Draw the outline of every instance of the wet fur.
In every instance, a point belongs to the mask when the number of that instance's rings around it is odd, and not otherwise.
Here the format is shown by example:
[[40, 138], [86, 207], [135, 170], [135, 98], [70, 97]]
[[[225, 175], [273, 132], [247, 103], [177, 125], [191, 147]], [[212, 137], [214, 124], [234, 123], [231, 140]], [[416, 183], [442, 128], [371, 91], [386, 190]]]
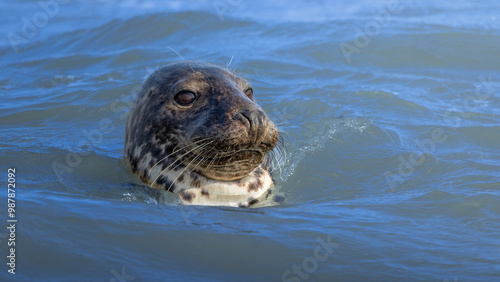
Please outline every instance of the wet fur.
[[[258, 202], [260, 197], [273, 185], [270, 170], [269, 152], [276, 146], [279, 136], [277, 128], [268, 118], [252, 97], [248, 97], [244, 92], [251, 87], [248, 82], [224, 69], [210, 64], [198, 63], [174, 63], [156, 71], [146, 79], [130, 112], [127, 122], [125, 146], [125, 159], [130, 164], [132, 171], [138, 175], [142, 181], [154, 187], [167, 190], [178, 195], [183, 203], [203, 205], [248, 206]], [[198, 94], [197, 99], [191, 108], [187, 109], [180, 108], [172, 101], [175, 94], [186, 89]]]

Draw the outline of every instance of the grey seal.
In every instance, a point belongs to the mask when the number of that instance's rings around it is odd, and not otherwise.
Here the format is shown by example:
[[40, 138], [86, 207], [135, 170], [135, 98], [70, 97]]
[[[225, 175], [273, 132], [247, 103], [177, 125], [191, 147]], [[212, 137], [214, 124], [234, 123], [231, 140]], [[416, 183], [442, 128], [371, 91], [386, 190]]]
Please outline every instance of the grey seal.
[[270, 154], [279, 142], [279, 132], [277, 127], [268, 117], [253, 97], [253, 90], [249, 82], [226, 69], [207, 63], [181, 62], [170, 64], [155, 71], [145, 80], [131, 109], [127, 120], [125, 142], [125, 158], [132, 170], [145, 183], [151, 186], [169, 191], [179, 196], [183, 203], [199, 205], [248, 206], [255, 204], [274, 185], [270, 172], [271, 167]]

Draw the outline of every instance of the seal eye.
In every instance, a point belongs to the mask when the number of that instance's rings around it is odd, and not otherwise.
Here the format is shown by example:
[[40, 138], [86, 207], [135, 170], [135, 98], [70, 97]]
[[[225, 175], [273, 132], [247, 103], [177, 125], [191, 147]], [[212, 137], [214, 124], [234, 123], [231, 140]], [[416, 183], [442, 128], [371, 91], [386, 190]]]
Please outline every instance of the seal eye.
[[245, 95], [249, 97], [251, 100], [253, 97], [253, 90], [254, 89], [250, 88], [245, 91]]
[[194, 101], [196, 97], [192, 92], [184, 91], [180, 92], [175, 96], [175, 101], [182, 106], [187, 106], [194, 102]]

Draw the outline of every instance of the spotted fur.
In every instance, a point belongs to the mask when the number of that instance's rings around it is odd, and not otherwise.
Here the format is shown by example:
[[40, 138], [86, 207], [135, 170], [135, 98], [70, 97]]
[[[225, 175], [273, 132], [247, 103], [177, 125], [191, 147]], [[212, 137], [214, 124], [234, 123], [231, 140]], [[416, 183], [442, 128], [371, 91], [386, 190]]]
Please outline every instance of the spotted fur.
[[[208, 205], [249, 206], [257, 203], [259, 198], [274, 184], [269, 171], [269, 152], [276, 146], [279, 136], [277, 128], [269, 119], [253, 98], [253, 90], [248, 82], [225, 69], [210, 64], [182, 62], [169, 65], [156, 71], [146, 79], [130, 112], [127, 122], [125, 145], [125, 158], [134, 173], [148, 185], [176, 193], [184, 204]], [[184, 90], [193, 93], [196, 99], [189, 107], [179, 103], [175, 97]]]

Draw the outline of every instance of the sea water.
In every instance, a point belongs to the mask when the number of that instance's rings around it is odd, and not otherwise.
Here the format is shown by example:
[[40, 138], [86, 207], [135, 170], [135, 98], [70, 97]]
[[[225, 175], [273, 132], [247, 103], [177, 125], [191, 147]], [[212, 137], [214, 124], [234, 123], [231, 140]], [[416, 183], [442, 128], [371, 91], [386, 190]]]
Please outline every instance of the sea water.
[[[391, 0], [307, 1], [258, 1], [236, 0], [178, 1], [41, 1], [1, 2], [0, 85], [1, 208], [0, 249], [2, 259], [1, 280], [32, 281], [500, 281], [500, 7], [497, 1], [395, 1]], [[280, 129], [286, 148], [286, 157], [274, 174], [278, 204], [252, 208], [198, 207], [181, 205], [175, 196], [143, 186], [123, 162], [125, 122], [131, 104], [143, 80], [156, 68], [181, 59], [171, 48], [190, 61], [204, 61], [228, 68], [252, 83], [257, 101]], [[15, 232], [9, 230], [7, 199], [15, 200]], [[8, 196], [8, 169], [15, 169], [15, 197]], [[15, 275], [8, 272], [12, 246], [8, 245], [14, 235]]]

